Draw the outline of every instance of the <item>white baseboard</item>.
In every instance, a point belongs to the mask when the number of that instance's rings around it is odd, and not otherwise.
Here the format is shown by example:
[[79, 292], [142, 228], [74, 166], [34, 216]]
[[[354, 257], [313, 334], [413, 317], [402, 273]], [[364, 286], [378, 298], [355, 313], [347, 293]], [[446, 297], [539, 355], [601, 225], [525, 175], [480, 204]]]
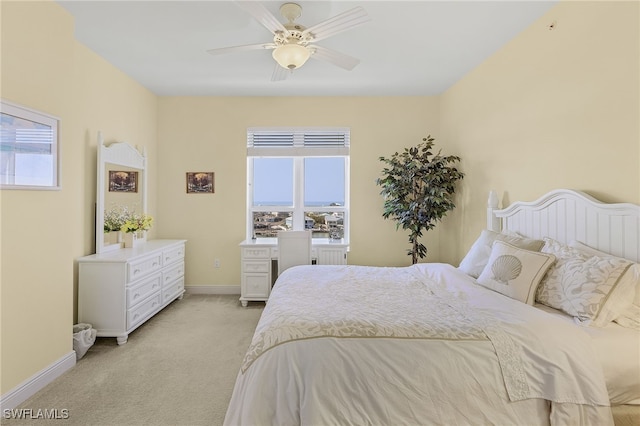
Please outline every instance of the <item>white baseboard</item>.
[[65, 372], [75, 366], [76, 362], [76, 354], [73, 350], [64, 356], [10, 391], [6, 394], [0, 397], [0, 412], [16, 408], [20, 404], [25, 401]]
[[213, 285], [205, 285], [201, 286], [197, 285], [190, 286], [185, 286], [185, 292], [189, 294], [209, 294], [232, 295], [240, 295], [240, 286], [238, 285], [219, 286]]

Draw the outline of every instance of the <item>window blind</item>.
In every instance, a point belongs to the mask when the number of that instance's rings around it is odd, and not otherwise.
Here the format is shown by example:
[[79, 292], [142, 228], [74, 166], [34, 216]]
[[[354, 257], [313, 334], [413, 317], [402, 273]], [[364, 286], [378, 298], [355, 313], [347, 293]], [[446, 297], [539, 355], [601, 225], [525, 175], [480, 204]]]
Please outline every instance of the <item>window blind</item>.
[[247, 132], [247, 156], [322, 156], [349, 155], [350, 132], [349, 128], [316, 128], [312, 129], [306, 128], [249, 128]]
[[11, 151], [17, 153], [41, 153], [49, 155], [52, 153], [52, 147], [54, 143], [54, 134], [51, 128], [33, 129], [7, 129], [3, 127], [0, 131], [0, 147], [3, 152]]

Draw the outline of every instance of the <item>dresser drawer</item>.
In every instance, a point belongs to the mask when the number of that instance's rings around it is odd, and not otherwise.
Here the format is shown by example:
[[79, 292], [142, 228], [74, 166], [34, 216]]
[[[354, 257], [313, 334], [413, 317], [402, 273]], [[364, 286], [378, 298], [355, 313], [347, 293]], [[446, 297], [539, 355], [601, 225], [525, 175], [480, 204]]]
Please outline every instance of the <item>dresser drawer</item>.
[[150, 315], [156, 312], [159, 308], [161, 304], [161, 299], [162, 295], [159, 291], [156, 295], [152, 296], [144, 301], [133, 308], [127, 311], [127, 329], [134, 327], [142, 322]]
[[160, 270], [162, 266], [162, 253], [158, 253], [153, 255], [143, 258], [139, 260], [133, 261], [128, 264], [128, 270], [127, 279], [128, 283], [130, 283], [152, 273]]
[[163, 265], [167, 265], [184, 259], [185, 253], [185, 245], [179, 245], [179, 246], [164, 250], [163, 253]]
[[264, 261], [258, 260], [253, 261], [243, 261], [242, 267], [242, 271], [251, 273], [252, 272], [262, 272], [269, 273], [269, 267], [270, 261], [268, 260]]
[[261, 248], [242, 248], [242, 254], [243, 258], [250, 259], [270, 259], [270, 247], [263, 247]]
[[127, 289], [127, 308], [131, 308], [153, 293], [160, 290], [162, 283], [162, 275], [159, 273], [143, 280], [130, 288]]
[[180, 278], [162, 289], [163, 304], [169, 302], [177, 297], [183, 293], [184, 293], [184, 278]]
[[163, 271], [162, 276], [163, 283], [163, 287], [167, 286], [177, 279], [184, 276], [184, 261], [174, 266], [171, 266]]

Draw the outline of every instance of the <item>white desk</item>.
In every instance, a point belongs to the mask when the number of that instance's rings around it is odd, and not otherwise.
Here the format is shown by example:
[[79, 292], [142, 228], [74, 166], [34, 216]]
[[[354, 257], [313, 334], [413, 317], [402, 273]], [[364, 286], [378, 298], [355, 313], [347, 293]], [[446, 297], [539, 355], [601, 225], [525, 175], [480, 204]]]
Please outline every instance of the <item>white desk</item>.
[[[272, 286], [277, 277], [277, 261], [278, 257], [277, 238], [259, 238], [254, 240], [246, 240], [241, 243], [241, 295], [240, 300], [243, 307], [247, 306], [248, 301], [268, 301]], [[342, 265], [347, 263], [347, 253], [350, 247], [342, 240], [333, 240], [326, 238], [312, 239], [312, 263], [320, 265]]]

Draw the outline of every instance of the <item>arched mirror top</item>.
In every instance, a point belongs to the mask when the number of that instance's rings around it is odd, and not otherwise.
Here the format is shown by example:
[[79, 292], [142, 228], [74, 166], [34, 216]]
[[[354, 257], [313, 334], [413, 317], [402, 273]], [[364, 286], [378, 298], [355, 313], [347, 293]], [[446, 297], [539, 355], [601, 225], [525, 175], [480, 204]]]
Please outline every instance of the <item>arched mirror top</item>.
[[96, 216], [96, 253], [122, 249], [121, 233], [115, 231], [109, 232], [108, 217], [126, 212], [133, 213], [146, 213], [147, 202], [146, 191], [146, 157], [144, 152], [139, 152], [136, 148], [125, 142], [115, 142], [107, 145], [103, 140], [101, 133], [98, 134], [97, 171]]
[[146, 160], [145, 156], [132, 146], [125, 142], [115, 142], [107, 146], [103, 142], [100, 146], [100, 155], [103, 164], [108, 163], [139, 169], [145, 169], [145, 164]]

